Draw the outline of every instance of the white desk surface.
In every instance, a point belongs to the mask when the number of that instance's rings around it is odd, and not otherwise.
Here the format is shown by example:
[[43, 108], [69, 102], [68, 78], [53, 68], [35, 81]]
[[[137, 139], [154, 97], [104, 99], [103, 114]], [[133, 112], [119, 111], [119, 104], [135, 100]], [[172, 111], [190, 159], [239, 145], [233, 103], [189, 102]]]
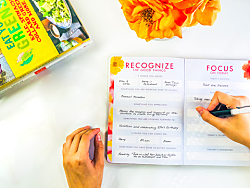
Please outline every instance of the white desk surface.
[[[136, 37], [135, 33], [130, 30], [121, 10], [118, 0], [72, 0], [73, 5], [84, 23], [94, 42], [89, 46], [55, 65], [34, 78], [10, 90], [0, 97], [0, 188], [66, 188], [67, 184], [62, 165], [62, 157], [61, 152], [66, 136], [79, 127], [89, 124], [93, 127], [100, 127], [102, 138], [107, 128], [108, 86], [108, 58], [112, 55], [135, 56], [162, 56], [192, 58], [235, 59], [250, 59], [250, 0], [222, 0], [222, 11], [213, 27], [196, 26], [187, 30], [184, 35], [184, 39], [175, 39], [167, 41], [158, 41], [146, 42]], [[117, 165], [105, 163], [103, 188], [149, 188], [153, 187], [162, 188], [233, 188], [237, 187], [244, 188], [250, 187], [250, 167], [224, 167], [202, 166], [161, 166], [139, 165]]]

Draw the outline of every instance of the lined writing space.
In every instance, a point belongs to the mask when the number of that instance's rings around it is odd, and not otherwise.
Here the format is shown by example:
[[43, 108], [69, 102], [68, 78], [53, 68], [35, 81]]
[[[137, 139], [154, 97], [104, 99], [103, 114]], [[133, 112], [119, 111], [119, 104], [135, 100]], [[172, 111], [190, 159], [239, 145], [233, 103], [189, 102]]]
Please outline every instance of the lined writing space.
[[116, 83], [118, 84], [116, 85], [121, 87], [122, 86], [128, 86], [126, 87], [131, 86], [138, 86], [138, 79], [126, 78], [122, 79], [124, 78], [119, 78], [121, 79], [117, 79]]
[[211, 125], [207, 123], [205, 125], [205, 123], [203, 124], [187, 124], [187, 132], [204, 132], [208, 133], [213, 132], [220, 132], [218, 129]]
[[233, 141], [228, 138], [197, 138], [189, 137], [191, 138], [187, 138], [187, 145], [194, 146], [241, 146], [240, 144]]
[[120, 143], [125, 144], [135, 144], [136, 142], [136, 137], [134, 136], [116, 136], [114, 140], [115, 140], [116, 143], [119, 143], [122, 144]]
[[156, 145], [160, 144], [160, 137], [156, 137], [142, 136], [138, 136], [137, 139], [138, 143], [141, 144], [158, 144]]
[[182, 145], [182, 139], [179, 137], [162, 137], [161, 140], [161, 144], [166, 145]]
[[197, 109], [187, 109], [187, 117], [200, 117], [199, 113], [195, 110]]
[[168, 123], [168, 125], [167, 125], [163, 123], [151, 123], [145, 122], [147, 123], [131, 122], [116, 122], [116, 128], [122, 130], [133, 130], [150, 131], [182, 131], [182, 124], [174, 123]]
[[161, 87], [162, 86], [161, 83], [162, 83], [161, 79], [149, 79], [143, 78], [145, 79], [141, 79], [140, 82], [140, 86], [147, 87]]
[[187, 102], [200, 103], [210, 103], [212, 98], [212, 96], [210, 95], [187, 95]]
[[113, 138], [113, 141], [114, 139], [115, 143], [124, 144], [137, 144], [150, 145], [148, 144], [155, 145], [165, 145], [163, 146], [172, 145], [181, 145], [182, 143], [182, 139], [179, 137], [169, 137], [163, 136], [165, 137], [149, 136], [132, 136], [118, 135]]
[[192, 89], [214, 89], [218, 90], [225, 89], [238, 90], [242, 90], [244, 87], [244, 90], [250, 90], [250, 82], [219, 82], [201, 81], [188, 81], [187, 84], [187, 88]]
[[118, 92], [116, 98], [118, 100], [125, 100], [148, 101], [162, 101], [160, 102], [167, 101], [176, 101], [181, 102], [183, 100], [183, 96], [180, 94], [175, 94], [157, 93], [137, 93], [133, 92], [129, 93], [122, 93]]
[[117, 107], [116, 109], [116, 113], [117, 115], [134, 116], [139, 116], [156, 117], [165, 117], [170, 116], [177, 117], [181, 117], [183, 113], [182, 110], [183, 109], [160, 109], [152, 108], [148, 109], [136, 108], [127, 108]]
[[187, 152], [187, 159], [190, 160], [207, 161], [250, 161], [250, 153], [223, 153], [205, 152]]
[[[211, 102], [211, 98], [212, 100], [213, 95], [187, 95], [187, 102], [192, 103], [199, 103], [210, 104]], [[245, 93], [247, 94], [241, 94], [243, 95], [249, 98], [250, 98], [250, 92]]]
[[160, 152], [148, 151], [150, 152], [144, 151], [138, 151], [120, 150], [115, 150], [114, 153], [115, 157], [119, 158], [136, 159], [146, 159], [150, 160], [155, 159], [179, 160], [181, 159], [181, 153], [179, 152]]

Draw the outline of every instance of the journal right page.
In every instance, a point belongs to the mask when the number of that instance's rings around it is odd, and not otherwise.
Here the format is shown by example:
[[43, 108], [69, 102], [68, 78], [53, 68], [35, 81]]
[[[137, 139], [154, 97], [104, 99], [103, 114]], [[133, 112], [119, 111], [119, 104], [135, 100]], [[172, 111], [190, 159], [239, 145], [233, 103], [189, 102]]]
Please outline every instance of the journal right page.
[[198, 105], [207, 108], [216, 90], [235, 96], [241, 95], [242, 96], [250, 96], [250, 76], [250, 64], [248, 61], [236, 60], [212, 60], [190, 59], [185, 59], [185, 108], [184, 112], [185, 116], [184, 121], [184, 165], [213, 165], [236, 166], [250, 166], [250, 151], [248, 148], [230, 140], [221, 132], [211, 125], [205, 123], [195, 110]]

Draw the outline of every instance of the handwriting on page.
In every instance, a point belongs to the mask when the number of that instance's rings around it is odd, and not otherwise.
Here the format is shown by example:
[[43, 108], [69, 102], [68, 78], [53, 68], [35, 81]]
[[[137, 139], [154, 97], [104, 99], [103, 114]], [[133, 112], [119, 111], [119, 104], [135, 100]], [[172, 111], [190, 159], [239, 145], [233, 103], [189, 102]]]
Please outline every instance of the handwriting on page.
[[212, 100], [208, 98], [194, 97], [194, 101], [203, 102], [203, 101], [208, 102], [210, 102]]
[[167, 124], [153, 123], [140, 123], [140, 125], [137, 121], [137, 123], [125, 122], [118, 122], [117, 121], [116, 126], [118, 129], [129, 130], [149, 130], [158, 131], [162, 130], [175, 131], [180, 131], [182, 130], [182, 126], [181, 124], [173, 123], [166, 125]]
[[154, 158], [163, 159], [161, 158], [166, 159], [170, 158], [174, 157], [172, 158], [176, 157], [176, 154], [174, 153], [165, 153], [167, 154], [161, 153], [142, 153], [134, 152], [132, 154], [134, 159], [135, 158], [152, 158], [150, 159]]
[[203, 83], [203, 86], [206, 87], [220, 88], [227, 88], [230, 86], [227, 84], [213, 84], [207, 83]]
[[180, 159], [180, 153], [178, 152], [147, 152], [129, 151], [119, 151], [119, 150], [115, 152], [115, 154], [116, 156], [122, 158], [126, 158], [143, 159]]
[[160, 87], [160, 86], [172, 88], [178, 88], [182, 87], [182, 81], [180, 80], [170, 80], [162, 79], [164, 80], [157, 79], [153, 79], [143, 78], [145, 79], [136, 80], [138, 79], [119, 79], [117, 83], [119, 87], [120, 86], [138, 86], [138, 80], [139, 82], [140, 86], [147, 87]]
[[194, 101], [197, 102], [211, 102], [211, 99], [207, 98], [198, 97], [194, 97]]
[[141, 86], [160, 86], [161, 84], [161, 80], [156, 79], [154, 80], [141, 80]]
[[120, 83], [125, 86], [130, 86], [132, 84], [128, 81], [130, 80], [119, 80], [119, 84]]
[[203, 88], [210, 89], [219, 89], [221, 90], [231, 88], [229, 89], [234, 89], [236, 90], [244, 88], [247, 90], [250, 90], [250, 82], [223, 82], [217, 83], [219, 82], [203, 81], [188, 81], [187, 84], [187, 88], [192, 89], [196, 88], [197, 89], [205, 89]]
[[178, 81], [173, 81], [165, 80], [164, 82], [164, 86], [167, 87], [179, 87], [180, 86], [180, 82]]
[[179, 101], [179, 103], [182, 99], [182, 95], [178, 94], [174, 94], [158, 93], [150, 93], [146, 91], [149, 91], [147, 88], [145, 92], [145, 89], [144, 91], [139, 93], [131, 92], [118, 92], [117, 95], [117, 100], [125, 100], [142, 101], [148, 101], [146, 102], [153, 101], [169, 101]]
[[152, 117], [159, 116], [181, 116], [181, 110], [169, 110], [171, 111], [165, 110], [159, 110], [161, 109], [157, 110], [141, 110], [127, 109], [123, 109], [119, 108], [121, 109], [117, 109], [117, 114], [120, 115], [125, 115], [129, 116], [127, 115], [136, 116], [148, 116]]
[[149, 86], [153, 87], [154, 86], [158, 86], [158, 87], [160, 86], [173, 88], [175, 87], [180, 88], [181, 86], [182, 81], [178, 80], [169, 80], [163, 79], [165, 80], [153, 79], [141, 79], [140, 81], [140, 85], [143, 86]]
[[139, 144], [136, 146], [134, 145], [134, 148], [138, 148], [138, 145], [140, 145], [140, 149], [145, 149], [145, 143], [148, 149], [156, 145], [159, 147], [156, 147], [162, 149], [161, 145], [168, 146], [174, 146], [181, 145], [182, 143], [182, 139], [179, 137], [167, 137], [168, 133], [145, 133], [141, 134], [140, 132], [132, 132], [134, 133], [133, 135], [135, 136], [119, 135], [115, 136], [113, 139], [113, 140], [115, 143], [124, 144], [127, 146], [132, 148], [133, 146], [126, 145], [129, 144]]
[[117, 85], [120, 86], [138, 86], [138, 80], [136, 79], [120, 79], [118, 80], [117, 81]]
[[187, 102], [194, 103], [198, 103], [196, 102], [201, 103], [210, 103], [211, 101], [212, 96], [210, 95], [211, 96], [207, 95], [187, 95]]

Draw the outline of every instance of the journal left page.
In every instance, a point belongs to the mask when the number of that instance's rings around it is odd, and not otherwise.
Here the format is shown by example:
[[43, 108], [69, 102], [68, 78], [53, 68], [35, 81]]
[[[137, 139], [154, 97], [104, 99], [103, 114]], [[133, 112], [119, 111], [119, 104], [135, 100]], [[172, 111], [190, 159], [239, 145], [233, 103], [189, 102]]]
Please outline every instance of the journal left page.
[[109, 110], [108, 137], [107, 158], [108, 162], [115, 163], [153, 164], [164, 165], [183, 165], [183, 121], [184, 87], [184, 60], [175, 58], [155, 57], [150, 58], [140, 57], [119, 57], [111, 57], [110, 64]]

